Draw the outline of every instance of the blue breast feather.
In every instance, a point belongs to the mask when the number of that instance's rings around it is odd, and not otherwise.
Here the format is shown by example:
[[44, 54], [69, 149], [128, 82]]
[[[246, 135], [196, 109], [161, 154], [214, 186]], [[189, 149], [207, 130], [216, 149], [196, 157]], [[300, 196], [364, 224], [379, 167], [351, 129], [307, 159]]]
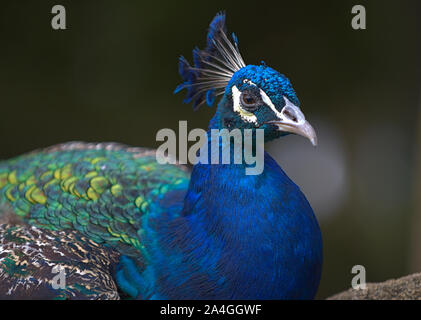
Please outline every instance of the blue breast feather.
[[193, 170], [188, 191], [176, 191], [166, 194], [154, 209], [153, 214], [143, 222], [145, 232], [142, 240], [147, 251], [145, 255], [151, 263], [142, 274], [138, 273], [132, 260], [124, 257], [120, 264], [119, 286], [127, 288], [133, 297], [152, 299], [311, 299], [315, 296], [320, 279], [322, 260], [322, 241], [319, 227], [312, 210], [304, 195], [266, 152], [264, 174], [253, 176], [244, 176], [244, 165], [196, 165]]

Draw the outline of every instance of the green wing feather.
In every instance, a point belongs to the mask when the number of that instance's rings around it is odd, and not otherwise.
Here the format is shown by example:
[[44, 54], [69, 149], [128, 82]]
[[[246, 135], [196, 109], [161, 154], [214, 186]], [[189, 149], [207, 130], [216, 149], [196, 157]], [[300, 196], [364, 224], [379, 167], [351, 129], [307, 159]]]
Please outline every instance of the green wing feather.
[[189, 173], [186, 167], [175, 165], [161, 165], [156, 162], [155, 151], [141, 148], [131, 148], [123, 145], [111, 143], [100, 144], [73, 142], [26, 154], [10, 160], [0, 162], [0, 206], [11, 215], [16, 216], [28, 224], [54, 231], [66, 229], [76, 230], [97, 243], [106, 244], [124, 254], [142, 259], [142, 244], [140, 238], [142, 217], [150, 212], [153, 204], [168, 191], [188, 188]]

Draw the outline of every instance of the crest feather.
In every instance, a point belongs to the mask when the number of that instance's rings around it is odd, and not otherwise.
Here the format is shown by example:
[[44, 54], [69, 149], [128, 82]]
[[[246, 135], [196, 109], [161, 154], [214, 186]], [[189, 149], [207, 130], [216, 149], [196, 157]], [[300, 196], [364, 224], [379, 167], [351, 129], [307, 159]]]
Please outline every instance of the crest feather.
[[175, 89], [174, 93], [177, 93], [183, 89], [187, 89], [186, 97], [183, 102], [187, 103], [193, 102], [193, 109], [196, 110], [205, 102], [211, 107], [215, 100], [216, 96], [223, 94], [225, 88], [235, 72], [246, 66], [238, 49], [238, 38], [232, 33], [233, 44], [228, 38], [226, 34], [227, 32], [225, 22], [225, 14], [220, 11], [214, 18], [210, 24], [207, 36], [207, 45], [205, 49], [201, 50], [196, 47], [193, 51], [193, 65], [192, 67], [182, 55], [179, 60], [179, 72], [184, 82]]

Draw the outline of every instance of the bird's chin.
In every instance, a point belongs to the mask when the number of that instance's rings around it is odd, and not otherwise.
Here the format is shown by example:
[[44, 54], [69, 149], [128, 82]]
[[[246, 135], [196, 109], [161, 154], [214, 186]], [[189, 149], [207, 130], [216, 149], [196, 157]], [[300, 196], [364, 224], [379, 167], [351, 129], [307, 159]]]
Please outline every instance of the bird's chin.
[[271, 123], [265, 123], [258, 127], [258, 129], [264, 129], [264, 132], [265, 142], [269, 142], [277, 139], [290, 134], [290, 132], [283, 131], [279, 130], [277, 126]]

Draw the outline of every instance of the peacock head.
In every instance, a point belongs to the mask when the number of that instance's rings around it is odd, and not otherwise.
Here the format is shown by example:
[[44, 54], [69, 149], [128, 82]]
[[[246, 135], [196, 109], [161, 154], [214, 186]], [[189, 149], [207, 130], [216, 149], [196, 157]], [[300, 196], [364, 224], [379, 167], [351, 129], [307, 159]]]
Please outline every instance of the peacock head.
[[175, 93], [187, 88], [187, 95], [183, 102], [193, 104], [193, 109], [197, 110], [203, 104], [210, 106], [214, 105], [216, 97], [222, 96], [215, 115], [210, 124], [210, 128], [245, 129], [264, 129], [265, 141], [269, 141], [290, 133], [301, 135], [308, 138], [314, 146], [318, 143], [314, 129], [306, 120], [300, 109], [300, 104], [295, 92], [288, 78], [263, 63], [259, 65], [246, 65], [241, 56], [238, 45], [238, 38], [232, 33], [232, 42], [227, 35], [224, 13], [218, 13], [212, 21], [209, 28], [206, 48], [202, 50], [195, 48], [193, 52], [193, 66], [181, 55], [179, 63], [179, 72], [184, 81], [175, 89]]

